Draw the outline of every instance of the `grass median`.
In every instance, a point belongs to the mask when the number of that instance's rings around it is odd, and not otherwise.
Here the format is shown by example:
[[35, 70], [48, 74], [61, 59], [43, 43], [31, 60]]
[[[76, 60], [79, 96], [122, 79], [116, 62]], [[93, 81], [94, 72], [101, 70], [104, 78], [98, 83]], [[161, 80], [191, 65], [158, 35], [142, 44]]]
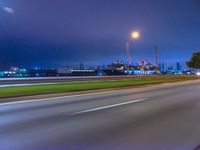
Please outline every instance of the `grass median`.
[[0, 98], [20, 97], [21, 96], [29, 96], [45, 94], [50, 94], [63, 93], [72, 92], [85, 91], [103, 89], [110, 89], [117, 88], [130, 87], [146, 85], [153, 84], [158, 84], [162, 83], [175, 82], [198, 79], [197, 77], [193, 76], [153, 76], [151, 77], [136, 77], [129, 79], [123, 79], [106, 81], [93, 82], [95, 81], [76, 83], [55, 84], [49, 85], [38, 85], [30, 86], [10, 87], [1, 87], [0, 90]]

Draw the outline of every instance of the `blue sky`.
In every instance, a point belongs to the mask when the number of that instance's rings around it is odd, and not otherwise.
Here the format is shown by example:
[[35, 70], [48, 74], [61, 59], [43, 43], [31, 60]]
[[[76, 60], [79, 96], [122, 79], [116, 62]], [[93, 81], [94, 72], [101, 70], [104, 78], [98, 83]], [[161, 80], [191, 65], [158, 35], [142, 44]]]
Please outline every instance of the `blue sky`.
[[179, 61], [184, 62], [190, 57], [193, 52], [200, 50], [200, 2], [196, 0], [121, 0], [33, 0], [2, 0], [0, 4], [0, 64], [4, 65], [35, 66], [63, 67], [67, 65], [79, 64], [81, 62], [88, 64], [99, 64], [108, 63], [117, 60], [126, 60], [125, 46], [125, 42], [129, 36], [131, 31], [137, 30], [141, 32], [141, 37], [136, 41], [131, 41], [131, 53], [133, 61], [137, 62], [143, 59], [148, 59], [153, 61], [153, 49], [156, 44], [159, 49], [159, 62], [172, 63]]

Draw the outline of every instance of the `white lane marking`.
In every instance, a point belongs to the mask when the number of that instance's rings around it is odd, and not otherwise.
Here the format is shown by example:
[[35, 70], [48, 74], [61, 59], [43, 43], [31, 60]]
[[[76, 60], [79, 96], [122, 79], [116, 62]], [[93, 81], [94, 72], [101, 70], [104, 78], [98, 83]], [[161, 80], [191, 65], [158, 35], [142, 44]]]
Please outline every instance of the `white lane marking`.
[[[68, 81], [64, 82], [50, 83], [37, 83], [23, 84], [4, 84], [0, 85], [0, 87], [15, 87], [28, 86], [43, 85], [55, 85], [55, 84], [59, 85], [63, 84], [67, 84], [70, 83], [68, 84], [75, 83], [82, 83], [93, 82], [97, 83], [95, 82], [104, 82], [108, 80], [92, 80], [90, 81]], [[109, 82], [112, 81], [118, 81], [116, 80], [109, 80]]]
[[12, 84], [0, 85], [0, 87], [17, 87], [20, 86], [18, 87], [23, 86], [27, 86], [40, 85], [47, 85], [58, 84], [60, 83], [34, 83], [32, 84]]
[[[120, 75], [118, 76], [92, 76], [76, 77], [71, 76], [69, 77], [32, 77], [16, 78], [0, 78], [0, 81], [6, 81], [21, 80], [35, 80], [48, 79], [46, 80], [53, 79], [91, 79], [95, 78], [93, 79], [104, 78], [120, 78], [118, 77], [123, 78], [130, 78], [131, 76], [120, 76]], [[133, 77], [134, 77], [136, 76], [132, 76]]]
[[[108, 91], [102, 92], [90, 93], [75, 95], [65, 96], [57, 97], [45, 98], [41, 99], [29, 100], [18, 101], [14, 102], [10, 102], [0, 103], [0, 106], [16, 104], [29, 103], [37, 102], [42, 101], [48, 101], [57, 99], [70, 98], [76, 97], [87, 96], [97, 95], [101, 94], [118, 93], [120, 91], [124, 92], [124, 91], [126, 92], [137, 91], [138, 89], [141, 90], [140, 88], [131, 88], [131, 89], [115, 90]], [[173, 83], [167, 84], [169, 83], [165, 83], [163, 84], [153, 85], [145, 87], [146, 89], [151, 88], [164, 87], [171, 86], [176, 84], [178, 83]], [[186, 82], [188, 82], [187, 80]]]
[[71, 113], [71, 115], [75, 115], [80, 114], [92, 112], [96, 111], [110, 108], [119, 106], [128, 105], [129, 104], [141, 102], [147, 100], [146, 98], [142, 99], [139, 99], [131, 101], [121, 103], [109, 105], [107, 106], [99, 107], [90, 109], [77, 112], [73, 113]]
[[0, 103], [0, 106], [9, 105], [19, 104], [26, 103], [31, 103], [43, 101], [49, 101], [57, 99], [71, 98], [85, 96], [90, 96], [95, 95], [106, 94], [113, 93], [113, 94], [118, 92], [121, 91], [130, 91], [133, 89], [127, 89], [129, 90], [125, 89], [127, 90], [122, 90], [108, 91], [102, 92], [90, 93], [75, 95], [64, 96], [58, 97], [45, 98], [41, 99], [27, 100], [12, 102], [10, 102]]
[[86, 79], [90, 78], [88, 79], [93, 78], [102, 78], [98, 76], [90, 76], [88, 77], [35, 77], [21, 78], [0, 78], [0, 81], [7, 81], [20, 80], [18, 81], [23, 80], [41, 80], [45, 79], [43, 80], [48, 79], [46, 80], [53, 79], [82, 79], [85, 78], [83, 79], [87, 78]]

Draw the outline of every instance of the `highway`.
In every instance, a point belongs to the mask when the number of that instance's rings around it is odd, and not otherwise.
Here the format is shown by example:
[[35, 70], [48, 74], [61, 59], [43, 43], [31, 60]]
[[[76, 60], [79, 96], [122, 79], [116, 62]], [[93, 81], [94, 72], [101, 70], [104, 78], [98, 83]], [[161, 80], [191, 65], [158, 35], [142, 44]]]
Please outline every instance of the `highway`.
[[86, 76], [80, 77], [82, 76], [77, 77], [73, 77], [69, 76], [71, 77], [39, 77], [21, 78], [0, 78], [0, 87], [18, 86], [26, 86], [37, 85], [54, 84], [64, 83], [73, 82], [79, 82], [96, 81], [108, 80], [119, 79], [130, 78], [134, 78], [134, 76]]
[[127, 89], [78, 95], [67, 96], [55, 98], [41, 99], [30, 101], [12, 102], [0, 104], [0, 150], [108, 150], [192, 150], [200, 144], [200, 81], [191, 81], [191, 83], [178, 83], [131, 89]]
[[[135, 75], [133, 76], [129, 76], [125, 75], [127, 76], [78, 76], [60, 77], [38, 77], [20, 78], [0, 78], [0, 87], [4, 87], [19, 86], [25, 86], [38, 85], [55, 84], [59, 84], [73, 82], [80, 82], [97, 81], [106, 81], [111, 80], [126, 79], [135, 78], [139, 77]], [[153, 76], [149, 76], [145, 75], [147, 76], [138, 76], [141, 78], [151, 77]]]

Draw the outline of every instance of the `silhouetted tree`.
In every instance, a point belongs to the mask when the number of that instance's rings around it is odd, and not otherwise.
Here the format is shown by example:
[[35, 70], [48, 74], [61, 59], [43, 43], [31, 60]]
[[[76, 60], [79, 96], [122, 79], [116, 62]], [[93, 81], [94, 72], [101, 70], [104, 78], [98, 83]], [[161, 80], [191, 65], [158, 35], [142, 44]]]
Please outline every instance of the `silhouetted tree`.
[[187, 62], [188, 67], [195, 69], [200, 69], [200, 52], [195, 52], [197, 53], [193, 53], [193, 55], [191, 59], [189, 59], [191, 60]]

